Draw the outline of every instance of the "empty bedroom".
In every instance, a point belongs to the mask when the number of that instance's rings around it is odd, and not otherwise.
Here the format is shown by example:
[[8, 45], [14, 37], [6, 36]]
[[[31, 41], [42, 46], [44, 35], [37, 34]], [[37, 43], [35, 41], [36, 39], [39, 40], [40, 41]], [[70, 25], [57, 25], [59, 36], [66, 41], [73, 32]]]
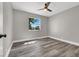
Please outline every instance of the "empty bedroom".
[[[3, 33], [6, 33], [4, 34], [3, 47], [3, 56], [6, 57], [79, 57], [79, 2], [0, 2], [3, 6], [2, 9], [3, 7]], [[1, 14], [1, 10], [0, 12]]]

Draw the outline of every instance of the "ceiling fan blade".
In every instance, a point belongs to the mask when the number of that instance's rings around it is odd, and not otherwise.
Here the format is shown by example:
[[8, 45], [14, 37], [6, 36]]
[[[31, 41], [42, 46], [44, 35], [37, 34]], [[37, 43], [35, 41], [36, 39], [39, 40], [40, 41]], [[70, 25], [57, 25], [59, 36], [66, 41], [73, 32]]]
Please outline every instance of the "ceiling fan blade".
[[40, 8], [42, 9], [37, 9], [40, 10], [44, 10], [44, 8]]
[[48, 7], [50, 4], [50, 2], [46, 2], [48, 3], [45, 3], [45, 8], [49, 8]]
[[45, 3], [49, 6], [50, 4], [50, 2]]
[[46, 9], [50, 12], [52, 12], [52, 10], [48, 9]]

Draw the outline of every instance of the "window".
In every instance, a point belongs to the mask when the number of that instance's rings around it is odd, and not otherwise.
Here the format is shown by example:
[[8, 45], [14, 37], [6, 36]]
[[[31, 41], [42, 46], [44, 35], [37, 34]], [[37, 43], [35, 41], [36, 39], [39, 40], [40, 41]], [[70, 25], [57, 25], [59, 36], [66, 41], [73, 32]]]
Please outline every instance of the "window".
[[29, 30], [40, 30], [41, 22], [40, 18], [29, 18]]

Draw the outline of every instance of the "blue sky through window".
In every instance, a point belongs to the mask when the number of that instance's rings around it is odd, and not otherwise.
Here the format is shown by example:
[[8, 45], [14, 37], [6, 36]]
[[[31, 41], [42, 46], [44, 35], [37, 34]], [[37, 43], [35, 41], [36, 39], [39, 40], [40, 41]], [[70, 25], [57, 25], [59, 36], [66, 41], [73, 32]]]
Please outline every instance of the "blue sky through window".
[[39, 18], [34, 18], [33, 22], [31, 22], [31, 26], [34, 27], [40, 26], [41, 24], [41, 22]]

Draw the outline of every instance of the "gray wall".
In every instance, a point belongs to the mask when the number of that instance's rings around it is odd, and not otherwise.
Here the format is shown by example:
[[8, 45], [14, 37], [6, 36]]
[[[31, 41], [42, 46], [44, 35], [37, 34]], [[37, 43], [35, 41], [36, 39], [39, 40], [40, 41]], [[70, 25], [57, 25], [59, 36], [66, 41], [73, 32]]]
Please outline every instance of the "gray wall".
[[51, 17], [50, 16], [49, 25], [49, 36], [56, 37], [54, 38], [59, 38], [65, 40], [74, 42], [79, 43], [79, 6], [72, 8], [61, 13], [55, 15]]
[[[14, 32], [14, 38], [15, 42], [17, 40], [31, 40], [29, 39], [40, 37], [47, 36], [47, 30], [48, 28], [47, 27], [48, 23], [47, 25], [48, 21], [48, 18], [47, 18], [43, 16], [33, 14], [26, 12], [18, 10], [13, 10], [14, 12], [13, 11], [14, 17], [14, 24], [13, 28]], [[29, 25], [28, 22], [30, 20], [27, 20], [31, 17], [39, 17], [41, 20], [41, 30], [37, 31], [29, 31], [28, 26]]]
[[[0, 34], [3, 34], [3, 4], [4, 3], [0, 2]], [[0, 56], [3, 56], [3, 38], [0, 38]]]
[[12, 38], [13, 33], [11, 32], [13, 32], [12, 27], [13, 29], [13, 14], [12, 16], [13, 13], [11, 4], [6, 2], [7, 3], [3, 3], [3, 30], [5, 34], [6, 32], [7, 37], [4, 39], [3, 44], [3, 49], [4, 57], [6, 55], [8, 51], [10, 46], [12, 43], [13, 36]]

